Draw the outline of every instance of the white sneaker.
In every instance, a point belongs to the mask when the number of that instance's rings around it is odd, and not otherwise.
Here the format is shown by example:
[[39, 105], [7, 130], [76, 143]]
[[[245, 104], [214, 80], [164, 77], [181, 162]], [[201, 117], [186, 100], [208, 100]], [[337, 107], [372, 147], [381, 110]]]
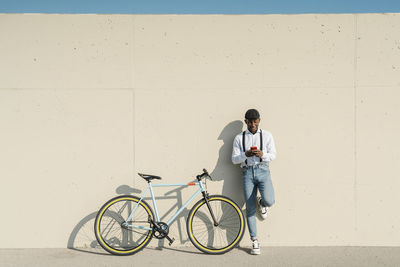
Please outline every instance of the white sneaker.
[[264, 207], [261, 203], [261, 197], [258, 196], [257, 199], [258, 211], [260, 215], [263, 219], [266, 219], [267, 217], [268, 207]]
[[260, 255], [260, 247], [258, 241], [259, 240], [253, 240], [251, 252], [249, 252], [253, 255]]

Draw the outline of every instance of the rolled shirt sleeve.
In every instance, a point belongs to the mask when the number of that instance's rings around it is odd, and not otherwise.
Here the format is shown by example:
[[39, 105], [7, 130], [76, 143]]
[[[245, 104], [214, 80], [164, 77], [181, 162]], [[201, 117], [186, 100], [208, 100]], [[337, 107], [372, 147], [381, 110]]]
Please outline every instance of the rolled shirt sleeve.
[[232, 160], [233, 164], [239, 164], [245, 161], [247, 158], [245, 154], [245, 152], [243, 152], [241, 146], [240, 137], [239, 135], [235, 137], [233, 144], [232, 156]]
[[269, 132], [265, 139], [266, 147], [266, 151], [263, 151], [263, 155], [262, 160], [265, 161], [269, 161], [267, 162], [274, 160], [276, 157], [276, 150], [273, 137]]

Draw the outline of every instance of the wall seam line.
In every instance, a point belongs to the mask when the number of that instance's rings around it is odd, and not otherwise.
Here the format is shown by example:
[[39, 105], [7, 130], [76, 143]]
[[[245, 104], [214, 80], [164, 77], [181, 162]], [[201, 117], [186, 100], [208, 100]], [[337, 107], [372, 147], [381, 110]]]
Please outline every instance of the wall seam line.
[[358, 112], [357, 107], [357, 96], [358, 98], [357, 89], [357, 60], [358, 54], [357, 56], [358, 34], [358, 21], [357, 19], [358, 17], [356, 13], [354, 16], [354, 24], [355, 22], [354, 28], [355, 32], [354, 45], [354, 85], [353, 83], [354, 91], [354, 115], [353, 113], [354, 119], [354, 186], [353, 190], [354, 198], [354, 227], [355, 233], [357, 236], [358, 224], [358, 218], [357, 214], [358, 206], [358, 197], [357, 190], [358, 180], [357, 182], [358, 177], [357, 150], [357, 116]]
[[130, 81], [130, 85], [133, 90], [132, 91], [132, 124], [133, 146], [133, 159], [132, 165], [133, 163], [132, 183], [133, 187], [135, 187], [135, 183], [136, 163], [136, 130], [135, 132], [136, 126], [136, 104], [135, 106], [136, 100], [136, 94], [134, 86], [135, 70], [134, 64], [135, 52], [134, 50], [135, 46], [134, 44], [135, 40], [135, 17], [136, 16], [132, 15], [132, 27], [131, 31], [132, 35], [130, 54], [131, 53], [130, 59], [131, 69]]

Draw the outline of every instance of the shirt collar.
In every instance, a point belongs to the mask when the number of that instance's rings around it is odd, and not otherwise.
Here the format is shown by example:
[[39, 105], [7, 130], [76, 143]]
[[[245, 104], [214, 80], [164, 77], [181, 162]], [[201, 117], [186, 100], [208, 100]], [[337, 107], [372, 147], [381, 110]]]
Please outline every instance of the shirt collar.
[[[257, 131], [254, 135], [258, 133], [260, 133], [261, 129], [259, 127]], [[247, 128], [246, 130], [246, 134], [252, 134]]]

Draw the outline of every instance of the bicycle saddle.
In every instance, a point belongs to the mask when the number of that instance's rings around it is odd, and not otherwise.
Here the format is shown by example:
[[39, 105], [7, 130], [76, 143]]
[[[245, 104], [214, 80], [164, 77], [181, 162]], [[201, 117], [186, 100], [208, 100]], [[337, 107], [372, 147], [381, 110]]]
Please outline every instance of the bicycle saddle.
[[143, 178], [148, 182], [153, 179], [156, 179], [161, 180], [161, 177], [153, 175], [144, 174], [140, 173], [137, 174]]

